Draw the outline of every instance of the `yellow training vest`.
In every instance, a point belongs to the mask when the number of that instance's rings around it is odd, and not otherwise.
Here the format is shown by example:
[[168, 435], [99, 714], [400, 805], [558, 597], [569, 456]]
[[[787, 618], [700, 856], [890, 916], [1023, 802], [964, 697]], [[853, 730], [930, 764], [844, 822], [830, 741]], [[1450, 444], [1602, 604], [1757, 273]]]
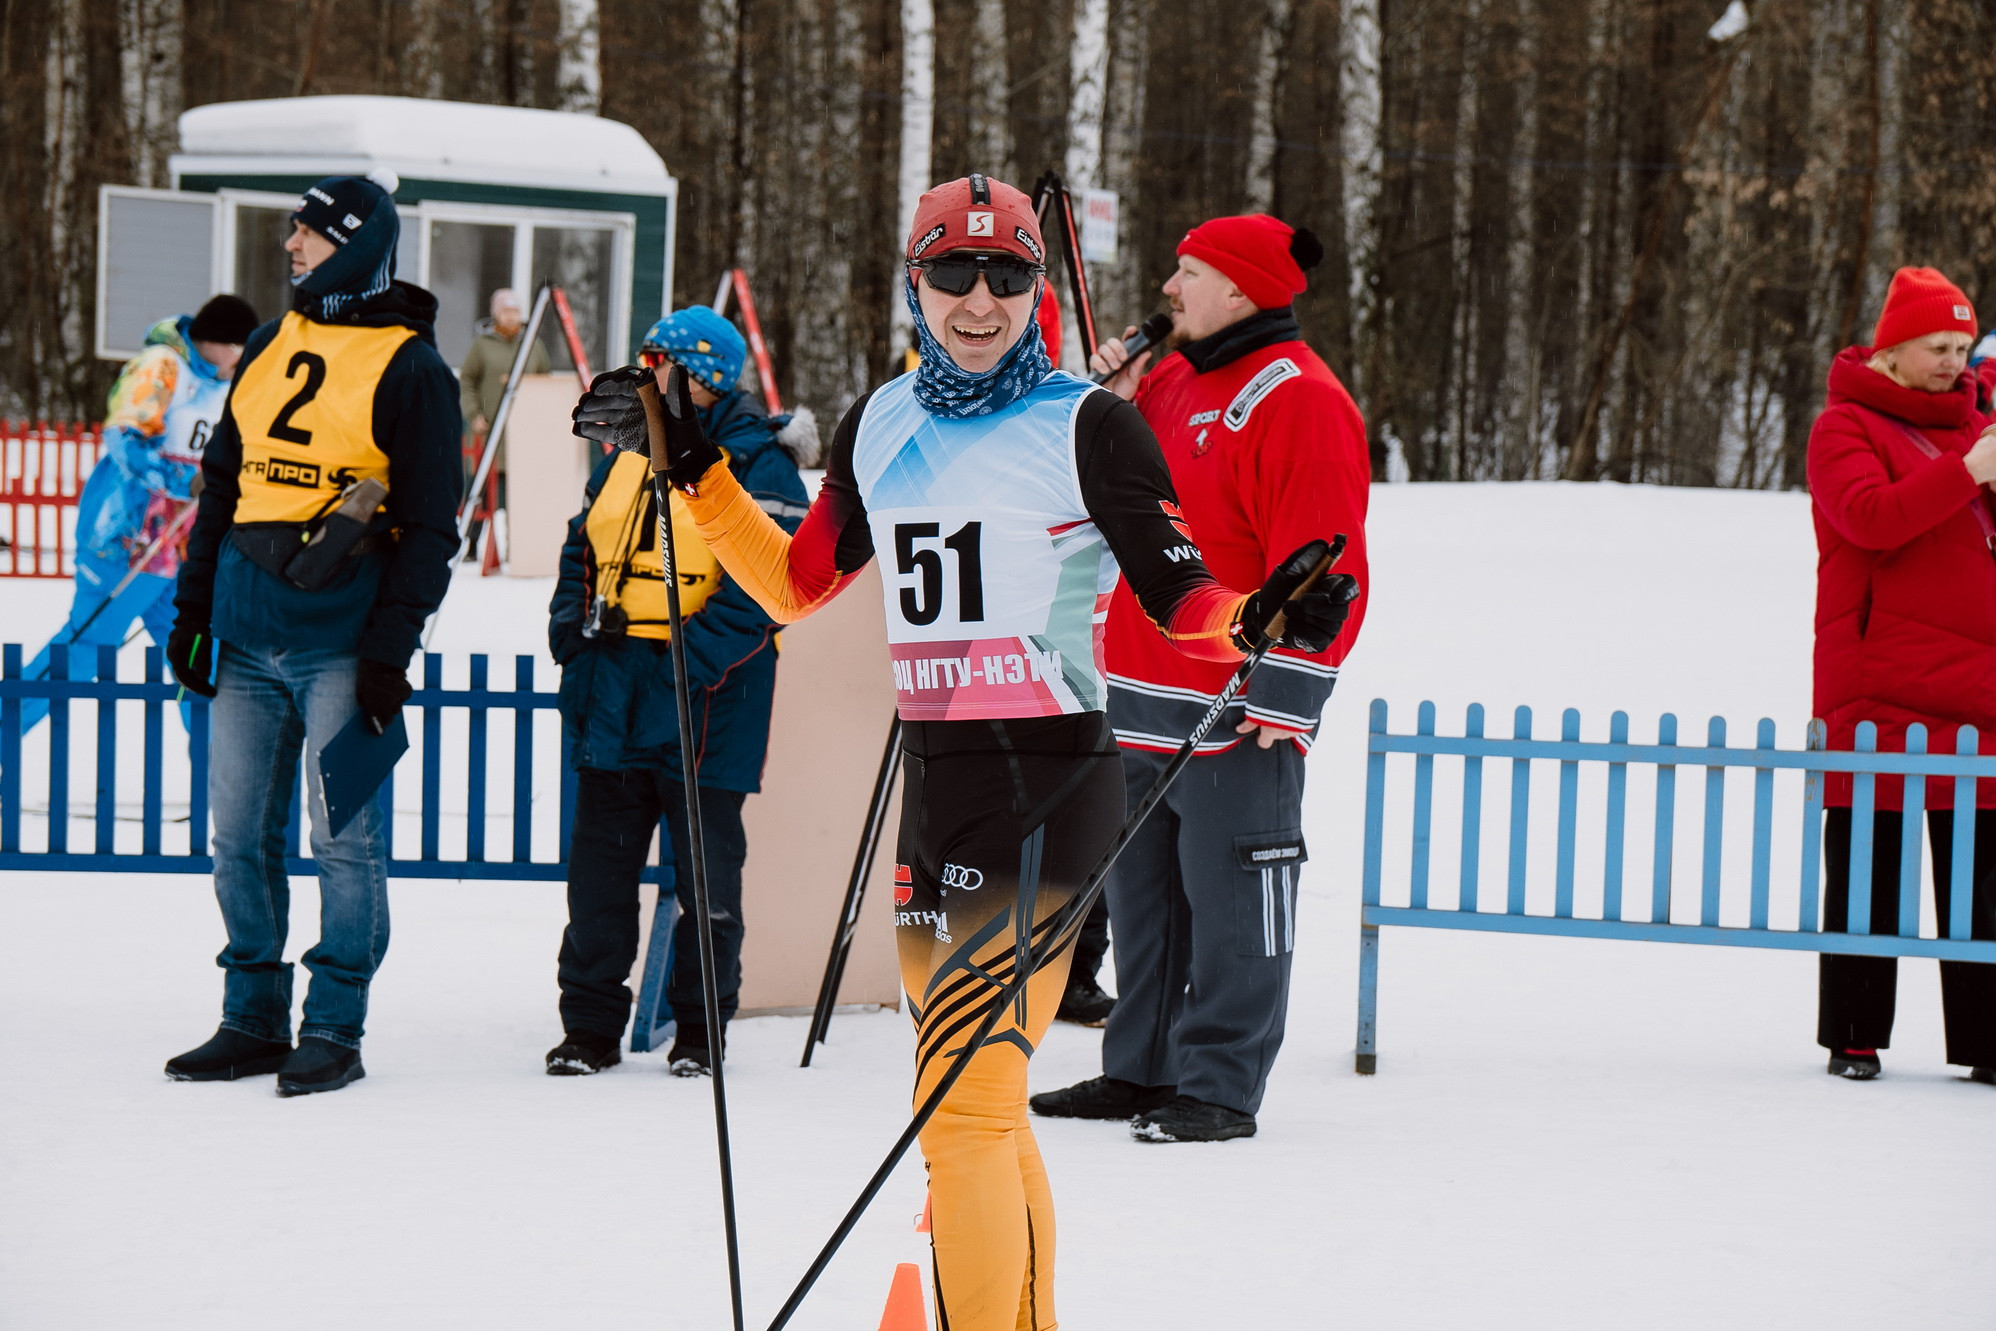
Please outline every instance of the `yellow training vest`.
[[[649, 461], [640, 454], [620, 453], [585, 519], [585, 531], [596, 563], [595, 593], [627, 614], [629, 636], [658, 639], [670, 638], [663, 559], [660, 551]], [[720, 585], [720, 566], [701, 538], [681, 495], [673, 490], [670, 499], [683, 616], [696, 612]]]
[[309, 522], [331, 505], [345, 488], [368, 476], [388, 484], [389, 460], [373, 436], [374, 399], [380, 379], [392, 357], [415, 332], [405, 326], [363, 327], [317, 323], [293, 311], [285, 314], [276, 335], [236, 382], [230, 406], [242, 443], [236, 523]]

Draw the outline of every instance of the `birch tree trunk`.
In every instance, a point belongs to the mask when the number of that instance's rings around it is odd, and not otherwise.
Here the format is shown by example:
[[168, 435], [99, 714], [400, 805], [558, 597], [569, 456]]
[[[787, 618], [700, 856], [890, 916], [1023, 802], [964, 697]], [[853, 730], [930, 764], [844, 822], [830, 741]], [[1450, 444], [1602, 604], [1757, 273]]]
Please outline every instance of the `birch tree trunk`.
[[1244, 177], [1247, 211], [1265, 213], [1273, 207], [1276, 147], [1277, 142], [1275, 116], [1283, 53], [1288, 41], [1293, 11], [1293, 0], [1269, 0], [1262, 23], [1254, 78], [1251, 131]]
[[[934, 36], [935, 14], [933, 0], [901, 0], [902, 62], [898, 184], [897, 245], [903, 244], [911, 231], [920, 196], [929, 187], [934, 105]], [[914, 331], [898, 279], [890, 284], [890, 322], [889, 373], [900, 374], [902, 353], [914, 346]]]
[[52, 8], [45, 62], [46, 94], [43, 149], [48, 168], [45, 201], [50, 256], [56, 280], [53, 299], [54, 328], [36, 329], [34, 366], [37, 377], [37, 400], [49, 400], [63, 368], [87, 354], [84, 324], [84, 289], [74, 262], [78, 239], [74, 220], [84, 215], [78, 184], [78, 158], [84, 146], [86, 86], [84, 66], [83, 0], [57, 0]]
[[133, 183], [147, 188], [167, 183], [167, 159], [176, 145], [177, 118], [182, 108], [182, 46], [184, 17], [182, 0], [121, 0], [119, 19], [123, 39], [120, 48], [121, 81]]
[[1109, 60], [1109, 0], [1078, 0], [1074, 7], [1074, 25], [1070, 64], [1072, 92], [1069, 107], [1064, 175], [1069, 186], [1075, 190], [1099, 187], [1103, 154], [1104, 116]]
[[[1100, 156], [1095, 179], [1099, 187], [1117, 192], [1124, 219], [1136, 204], [1136, 159], [1141, 143], [1145, 112], [1148, 59], [1147, 39], [1151, 0], [1112, 0], [1105, 20], [1106, 42]], [[1145, 258], [1130, 241], [1130, 227], [1122, 225], [1117, 262], [1091, 271], [1091, 291], [1096, 303], [1098, 332], [1118, 336], [1126, 325], [1139, 322], [1148, 305], [1147, 289], [1153, 279], [1144, 269]]]
[[972, 111], [970, 117], [970, 140], [972, 169], [1011, 183], [1016, 183], [1011, 163], [1010, 104], [1010, 80], [1005, 0], [975, 0], [975, 33], [973, 45]]
[[559, 0], [559, 26], [557, 38], [557, 107], [562, 110], [594, 115], [600, 112], [602, 95], [599, 47], [599, 16], [597, 0]]
[[403, 91], [410, 96], [433, 99], [441, 98], [444, 92], [443, 77], [444, 62], [440, 48], [439, 24], [441, 0], [409, 0], [409, 31], [402, 60], [404, 70]]
[[[1378, 218], [1382, 172], [1382, 85], [1380, 0], [1344, 0], [1340, 31], [1339, 92], [1342, 113], [1343, 219], [1350, 270], [1350, 322], [1355, 353], [1349, 368], [1354, 393], [1368, 394], [1376, 375], [1368, 357], [1356, 349], [1377, 347], [1378, 337], [1375, 296], [1379, 273]], [[1375, 443], [1375, 474], [1384, 476], [1384, 459]], [[1381, 438], [1377, 419], [1368, 417], [1375, 441]]]

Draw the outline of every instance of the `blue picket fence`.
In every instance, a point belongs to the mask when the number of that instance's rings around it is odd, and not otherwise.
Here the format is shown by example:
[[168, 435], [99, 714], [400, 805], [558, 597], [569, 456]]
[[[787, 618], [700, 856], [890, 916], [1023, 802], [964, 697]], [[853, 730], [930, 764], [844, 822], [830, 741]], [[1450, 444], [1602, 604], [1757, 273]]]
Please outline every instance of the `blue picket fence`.
[[[1655, 744], [1631, 743], [1626, 712], [1612, 714], [1607, 742], [1583, 742], [1578, 710], [1564, 711], [1558, 740], [1534, 737], [1531, 708], [1516, 708], [1511, 738], [1485, 736], [1485, 708], [1469, 705], [1462, 736], [1437, 736], [1435, 704], [1420, 703], [1414, 734], [1389, 732], [1387, 703], [1374, 700], [1369, 719], [1356, 1071], [1375, 1072], [1379, 928], [1388, 925], [1996, 962], [1996, 942], [1971, 938], [1976, 780], [1996, 778], [1996, 757], [1978, 757], [1975, 729], [1961, 728], [1955, 753], [1926, 753], [1926, 728], [1911, 726], [1905, 753], [1878, 753], [1874, 725], [1859, 725], [1854, 751], [1827, 751], [1823, 723], [1811, 722], [1804, 750], [1779, 749], [1772, 720], [1760, 719], [1752, 748], [1728, 747], [1725, 719], [1712, 717], [1703, 746], [1679, 744], [1677, 717], [1662, 715]], [[1952, 778], [1954, 811], [1947, 907], [1932, 936], [1921, 936], [1921, 901], [1926, 781], [1905, 781], [1903, 849], [1897, 869], [1900, 933], [1871, 935], [1872, 835], [1877, 776], [1892, 774]], [[1820, 916], [1825, 773], [1854, 773], [1849, 932], [1825, 933]], [[1678, 768], [1704, 768], [1696, 922], [1674, 922]], [[1777, 772], [1802, 774], [1793, 915], [1777, 920], [1772, 913]], [[1414, 756], [1405, 893], [1385, 901], [1389, 756]], [[1501, 897], [1484, 887], [1482, 865], [1484, 763], [1509, 762], [1508, 850]], [[1460, 827], [1455, 902], [1441, 901], [1434, 878], [1437, 757], [1461, 758], [1458, 808], [1439, 812]], [[1752, 774], [1752, 798], [1744, 912], [1738, 911], [1737, 872], [1728, 874], [1726, 774], [1734, 768]], [[1648, 893], [1630, 875], [1630, 767], [1654, 769]], [[1543, 886], [1545, 857], [1532, 852], [1532, 765], [1558, 764], [1549, 910]], [[1598, 913], [1577, 906], [1581, 832], [1601, 841]], [[1580, 813], [1583, 768], [1598, 787], [1601, 821], [1583, 825]]]
[[[208, 704], [194, 697], [187, 744], [168, 743], [166, 717], [179, 692], [157, 648], [146, 649], [140, 679], [119, 679], [116, 649], [98, 648], [96, 679], [73, 679], [69, 649], [54, 648], [46, 678], [24, 679], [20, 645], [0, 647], [0, 869], [209, 873]], [[421, 682], [406, 706], [413, 748], [377, 796], [390, 822], [390, 876], [464, 879], [565, 880], [576, 783], [559, 741], [536, 742], [535, 716], [558, 708], [558, 694], [535, 689], [533, 656], [516, 656], [510, 688], [492, 688], [489, 657], [470, 655], [462, 687], [445, 688], [445, 658], [431, 652], [422, 659]], [[40, 845], [24, 845], [23, 704], [29, 698], [49, 699], [46, 763], [34, 766], [42, 806], [25, 819], [46, 824]], [[118, 790], [127, 759], [120, 740], [133, 719], [141, 729], [138, 833], [119, 836]], [[286, 841], [289, 872], [315, 873], [303, 840], [302, 783], [296, 783]], [[559, 800], [558, 819], [535, 840], [536, 798]], [[94, 754], [73, 754], [73, 734], [87, 720], [94, 731]], [[185, 813], [169, 817], [164, 793], [170, 786], [186, 790]], [[445, 846], [445, 824], [460, 817], [448, 796], [463, 822], [461, 845]], [[87, 791], [74, 789], [77, 766], [88, 766]], [[462, 729], [445, 721], [454, 712], [466, 718]], [[644, 881], [658, 882], [659, 866], [649, 866]], [[72, 836], [71, 823], [89, 821], [81, 836]]]

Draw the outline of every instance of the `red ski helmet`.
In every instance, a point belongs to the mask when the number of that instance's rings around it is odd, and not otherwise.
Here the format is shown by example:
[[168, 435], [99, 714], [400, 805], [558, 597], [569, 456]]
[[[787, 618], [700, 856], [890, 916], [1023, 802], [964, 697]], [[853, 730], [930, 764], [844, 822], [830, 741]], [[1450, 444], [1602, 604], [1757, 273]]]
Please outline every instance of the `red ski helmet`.
[[1015, 187], [974, 172], [968, 176], [932, 188], [921, 196], [903, 256], [909, 260], [929, 258], [951, 250], [965, 248], [1011, 253], [1033, 264], [1045, 263], [1044, 243], [1030, 199]]

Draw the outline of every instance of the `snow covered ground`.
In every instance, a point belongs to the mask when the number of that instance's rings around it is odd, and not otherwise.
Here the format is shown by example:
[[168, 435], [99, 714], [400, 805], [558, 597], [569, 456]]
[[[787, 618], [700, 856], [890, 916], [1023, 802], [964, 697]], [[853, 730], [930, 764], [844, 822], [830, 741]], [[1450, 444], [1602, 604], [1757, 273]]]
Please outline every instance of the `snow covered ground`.
[[[1591, 735], [1619, 705], [1644, 737], [1667, 707], [1694, 733], [1715, 712], [1741, 730], [1770, 715], [1793, 746], [1806, 716], [1813, 546], [1802, 496], [1544, 485], [1380, 487], [1374, 496], [1375, 607], [1311, 765], [1310, 843], [1289, 1039], [1254, 1140], [1209, 1147], [1136, 1145], [1117, 1124], [1040, 1123], [1060, 1207], [1060, 1308], [1069, 1331], [1256, 1327], [1989, 1327], [1989, 1234], [1996, 1219], [1996, 1093], [1943, 1066], [1934, 964], [1904, 963], [1898, 1036], [1878, 1083], [1832, 1082], [1813, 1043], [1812, 955], [1386, 930], [1382, 951], [1380, 1075], [1351, 1075], [1364, 703], [1386, 696], [1401, 729], [1422, 697], [1439, 701], [1446, 731], [1478, 700], [1505, 734], [1511, 705], [1583, 708]], [[363, 1083], [335, 1095], [280, 1102], [267, 1078], [234, 1085], [171, 1085], [158, 1065], [213, 1028], [220, 931], [205, 879], [10, 874], [0, 885], [0, 1327], [17, 1328], [329, 1326], [531, 1328], [628, 1323], [711, 1329], [727, 1325], [707, 1084], [670, 1079], [651, 1055], [595, 1079], [547, 1079], [539, 1057], [555, 1036], [553, 968], [563, 904], [553, 885], [397, 882], [394, 944], [376, 986]], [[743, 1021], [729, 1064], [750, 1325], [763, 1325], [904, 1120], [910, 1038], [902, 1016], [842, 1016], [812, 1070], [797, 1070], [801, 1019]], [[919, 1165], [899, 1174], [793, 1325], [849, 1331], [875, 1326], [895, 1262], [921, 1260]], [[448, 650], [534, 650], [546, 586], [475, 580], [454, 590], [438, 645]], [[1033, 1064], [1037, 1089], [1097, 1072], [1095, 1032], [1058, 1026]], [[61, 589], [0, 584], [8, 638], [37, 643], [60, 621]], [[294, 954], [310, 944], [315, 897], [306, 881], [294, 907]]]

